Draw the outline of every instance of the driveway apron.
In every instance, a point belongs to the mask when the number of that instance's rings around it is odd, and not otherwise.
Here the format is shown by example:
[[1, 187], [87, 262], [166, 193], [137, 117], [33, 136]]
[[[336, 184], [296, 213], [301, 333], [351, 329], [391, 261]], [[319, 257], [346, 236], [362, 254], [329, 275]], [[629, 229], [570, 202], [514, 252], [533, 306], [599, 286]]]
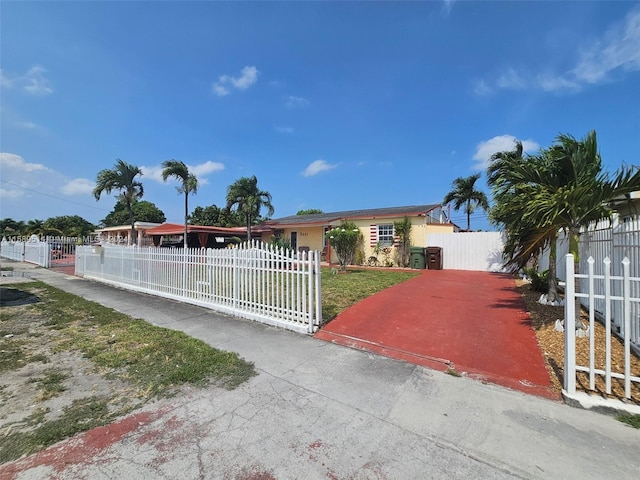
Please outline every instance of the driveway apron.
[[550, 378], [524, 303], [511, 276], [497, 273], [450, 270], [424, 270], [421, 275], [373, 295], [347, 309], [316, 333], [317, 338], [444, 371], [453, 371], [484, 381], [547, 398], [559, 399], [558, 394], [553, 392]]

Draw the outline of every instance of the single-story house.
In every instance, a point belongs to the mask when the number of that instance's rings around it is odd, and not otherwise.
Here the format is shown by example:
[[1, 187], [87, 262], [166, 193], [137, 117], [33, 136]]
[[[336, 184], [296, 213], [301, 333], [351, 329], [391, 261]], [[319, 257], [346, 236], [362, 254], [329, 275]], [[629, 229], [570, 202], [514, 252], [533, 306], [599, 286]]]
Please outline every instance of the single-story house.
[[262, 234], [262, 240], [268, 242], [275, 235], [288, 240], [293, 250], [318, 250], [323, 252], [323, 257], [333, 263], [338, 262], [337, 258], [325, 236], [326, 232], [346, 221], [352, 221], [361, 230], [364, 240], [363, 260], [375, 256], [374, 248], [379, 245], [395, 248], [398, 240], [394, 233], [394, 222], [400, 222], [406, 217], [411, 221], [411, 247], [426, 247], [427, 233], [451, 233], [459, 231], [458, 227], [449, 221], [441, 204], [433, 204], [344, 211], [339, 212], [290, 216], [269, 220], [263, 223], [260, 227], [267, 227], [271, 230]]
[[[95, 230], [98, 237], [99, 242], [120, 245], [131, 245], [133, 244], [131, 236], [131, 225], [121, 225], [117, 226], [107, 227]], [[141, 246], [148, 244], [149, 242], [146, 232], [150, 229], [157, 227], [162, 224], [149, 222], [134, 222], [134, 230], [136, 238], [136, 245]]]

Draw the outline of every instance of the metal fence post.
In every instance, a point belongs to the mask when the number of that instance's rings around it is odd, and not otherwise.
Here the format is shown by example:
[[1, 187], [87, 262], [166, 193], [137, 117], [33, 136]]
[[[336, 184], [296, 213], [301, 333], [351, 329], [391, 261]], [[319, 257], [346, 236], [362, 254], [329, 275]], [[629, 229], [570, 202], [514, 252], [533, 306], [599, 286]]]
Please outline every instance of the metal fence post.
[[565, 331], [565, 351], [564, 374], [564, 390], [570, 394], [575, 394], [576, 390], [576, 374], [575, 343], [575, 287], [574, 264], [574, 256], [571, 254], [566, 254], [566, 275], [565, 298], [565, 323], [564, 327]]
[[630, 273], [630, 259], [626, 257], [622, 260], [623, 268], [623, 306], [624, 316], [623, 320], [624, 328], [624, 353], [625, 363], [624, 370], [625, 394], [626, 398], [631, 398], [631, 368], [630, 364], [631, 354], [630, 350], [631, 330], [631, 296]]

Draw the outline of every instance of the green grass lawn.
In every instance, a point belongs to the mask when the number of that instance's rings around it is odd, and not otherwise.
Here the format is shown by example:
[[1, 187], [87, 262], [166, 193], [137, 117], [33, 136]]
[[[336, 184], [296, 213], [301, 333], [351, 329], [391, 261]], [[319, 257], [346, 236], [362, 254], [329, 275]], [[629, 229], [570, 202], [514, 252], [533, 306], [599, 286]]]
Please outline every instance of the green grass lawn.
[[420, 271], [399, 271], [380, 269], [349, 270], [347, 274], [334, 274], [331, 268], [322, 268], [321, 276], [322, 286], [322, 303], [324, 324], [335, 318], [341, 312], [352, 305], [380, 291], [402, 282], [406, 281], [420, 274]]
[[[161, 328], [39, 282], [29, 282], [2, 291], [7, 297], [11, 289], [36, 296], [38, 302], [18, 307], [1, 307], [0, 312], [0, 401], [13, 402], [11, 390], [4, 383], [10, 377], [33, 385], [36, 396], [27, 403], [40, 407], [19, 421], [4, 422], [0, 417], [0, 464], [37, 451], [70, 436], [110, 422], [155, 399], [175, 395], [184, 384], [199, 387], [213, 384], [231, 390], [255, 375], [253, 364], [245, 361], [235, 353], [218, 350], [182, 332]], [[109, 393], [96, 398], [91, 389], [78, 391], [85, 396], [65, 406], [61, 415], [55, 416], [45, 401], [68, 393], [66, 383], [74, 374], [82, 377], [83, 373], [70, 368], [60, 369], [54, 360], [58, 354], [69, 355], [90, 361], [92, 370], [107, 381], [115, 381]], [[29, 377], [29, 364], [48, 364], [42, 374]]]

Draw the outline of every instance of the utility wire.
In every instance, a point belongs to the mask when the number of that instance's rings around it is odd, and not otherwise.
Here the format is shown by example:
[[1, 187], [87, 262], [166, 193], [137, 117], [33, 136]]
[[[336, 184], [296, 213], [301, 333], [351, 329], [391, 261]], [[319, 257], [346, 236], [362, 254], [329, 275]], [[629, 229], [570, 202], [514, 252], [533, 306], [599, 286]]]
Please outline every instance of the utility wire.
[[105, 212], [109, 212], [110, 210], [103, 208], [86, 204], [84, 203], [77, 202], [63, 198], [58, 197], [54, 195], [45, 193], [10, 182], [4, 180], [0, 180], [2, 183], [16, 187], [28, 191], [41, 195], [56, 199], [65, 202], [101, 211]]

